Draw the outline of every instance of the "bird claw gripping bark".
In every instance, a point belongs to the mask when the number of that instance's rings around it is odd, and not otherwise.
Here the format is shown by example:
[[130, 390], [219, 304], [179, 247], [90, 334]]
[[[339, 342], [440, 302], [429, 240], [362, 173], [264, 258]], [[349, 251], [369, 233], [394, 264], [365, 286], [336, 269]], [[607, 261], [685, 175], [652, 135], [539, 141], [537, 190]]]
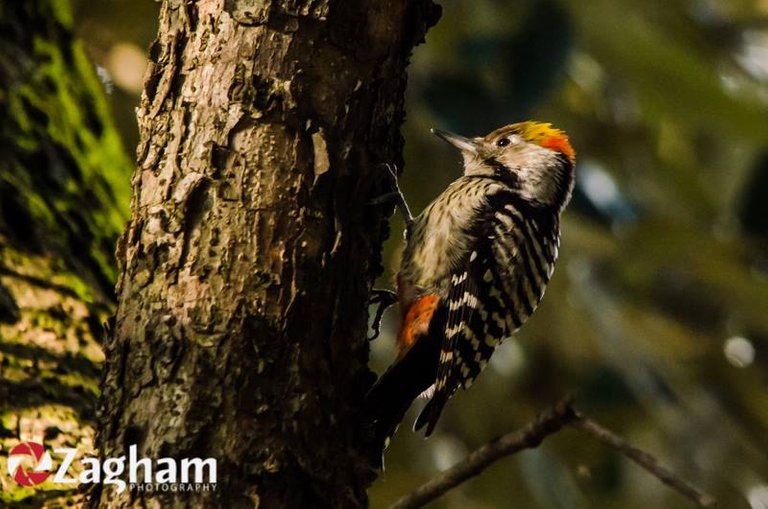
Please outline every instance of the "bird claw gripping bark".
[[369, 305], [377, 305], [376, 313], [375, 313], [372, 326], [373, 332], [372, 336], [368, 337], [368, 341], [373, 341], [380, 335], [382, 318], [385, 311], [397, 301], [397, 294], [392, 291], [384, 289], [373, 289], [371, 293], [371, 297], [369, 301]]
[[389, 177], [390, 183], [393, 190], [378, 197], [372, 200], [371, 204], [388, 204], [393, 202], [402, 215], [405, 224], [407, 236], [413, 222], [413, 217], [403, 194], [399, 187], [397, 173], [395, 165], [388, 163], [382, 163], [377, 166], [383, 169]]

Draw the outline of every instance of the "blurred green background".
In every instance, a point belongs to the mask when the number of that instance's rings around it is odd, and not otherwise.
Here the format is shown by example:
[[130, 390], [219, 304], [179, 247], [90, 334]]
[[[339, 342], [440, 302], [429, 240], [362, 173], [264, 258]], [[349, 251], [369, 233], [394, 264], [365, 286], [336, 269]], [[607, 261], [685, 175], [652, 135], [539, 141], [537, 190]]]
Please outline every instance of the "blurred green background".
[[[652, 453], [676, 471], [718, 497], [723, 508], [768, 509], [768, 37], [768, 1], [764, 0], [561, 0], [443, 0], [444, 16], [416, 51], [408, 76], [405, 173], [401, 185], [414, 211], [419, 211], [460, 172], [458, 155], [428, 132], [433, 125], [468, 135], [480, 135], [504, 124], [530, 118], [551, 122], [568, 132], [578, 155], [576, 195], [564, 218], [561, 259], [542, 306], [515, 340], [506, 342], [470, 392], [460, 392], [449, 404], [435, 436], [427, 442], [402, 425], [387, 453], [387, 470], [371, 490], [372, 508], [383, 508], [491, 438], [528, 422], [538, 410], [574, 391], [579, 409]], [[692, 504], [611, 450], [568, 429], [533, 450], [504, 460], [429, 506], [436, 508], [684, 508]], [[145, 53], [156, 32], [158, 3], [148, 0], [75, 1], [77, 29], [105, 84], [117, 123], [130, 152], [137, 142], [134, 110], [142, 85]], [[390, 362], [398, 312], [388, 312], [385, 335], [373, 344], [373, 363], [380, 371]], [[380, 285], [390, 285], [398, 264], [402, 224], [397, 224], [386, 247], [387, 272]]]

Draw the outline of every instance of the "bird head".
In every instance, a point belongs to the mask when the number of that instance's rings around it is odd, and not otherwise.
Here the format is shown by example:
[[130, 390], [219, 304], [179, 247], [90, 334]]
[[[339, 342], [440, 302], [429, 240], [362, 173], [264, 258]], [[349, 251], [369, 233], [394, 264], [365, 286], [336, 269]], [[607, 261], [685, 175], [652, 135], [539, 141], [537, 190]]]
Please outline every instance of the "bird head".
[[523, 198], [534, 203], [552, 206], [562, 209], [570, 198], [574, 183], [575, 153], [566, 134], [546, 123], [527, 121], [502, 127], [483, 137], [468, 138], [449, 132], [433, 129], [433, 133], [460, 150], [464, 160], [464, 176], [483, 176], [497, 179], [509, 186]]

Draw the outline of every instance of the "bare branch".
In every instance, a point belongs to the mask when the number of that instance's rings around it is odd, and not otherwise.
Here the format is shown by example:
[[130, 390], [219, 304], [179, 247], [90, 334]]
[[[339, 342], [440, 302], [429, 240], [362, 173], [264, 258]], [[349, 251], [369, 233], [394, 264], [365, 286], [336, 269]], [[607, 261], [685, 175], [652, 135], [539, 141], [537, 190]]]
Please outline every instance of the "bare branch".
[[680, 493], [693, 500], [701, 507], [709, 508], [716, 507], [717, 503], [713, 497], [697, 488], [664, 466], [659, 464], [658, 460], [650, 454], [629, 444], [619, 436], [592, 420], [576, 414], [576, 418], [568, 422], [571, 426], [588, 434], [599, 441], [609, 445], [656, 477], [663, 483], [671, 487]]
[[503, 435], [474, 451], [465, 459], [395, 502], [389, 509], [410, 509], [419, 508], [470, 478], [477, 475], [494, 462], [502, 458], [530, 448], [535, 448], [548, 436], [558, 432], [564, 427], [569, 425], [612, 447], [636, 463], [664, 483], [695, 502], [701, 507], [709, 508], [716, 507], [716, 499], [697, 488], [660, 464], [654, 456], [627, 443], [624, 439], [593, 421], [578, 414], [571, 406], [571, 398], [566, 398], [538, 415], [535, 420], [519, 430]]
[[477, 475], [491, 464], [501, 458], [518, 452], [524, 449], [537, 447], [545, 437], [556, 432], [577, 417], [567, 398], [561, 401], [554, 406], [540, 413], [534, 421], [517, 431], [502, 435], [471, 453], [467, 458], [398, 500], [390, 509], [411, 509], [421, 507], [468, 479]]

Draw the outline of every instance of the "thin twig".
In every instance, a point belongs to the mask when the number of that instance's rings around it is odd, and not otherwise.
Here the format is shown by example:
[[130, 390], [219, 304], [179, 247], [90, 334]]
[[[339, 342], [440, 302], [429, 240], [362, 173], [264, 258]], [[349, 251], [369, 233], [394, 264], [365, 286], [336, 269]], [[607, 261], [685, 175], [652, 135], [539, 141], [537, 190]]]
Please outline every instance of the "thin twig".
[[570, 405], [570, 399], [565, 399], [549, 409], [539, 414], [535, 420], [519, 430], [499, 437], [471, 453], [467, 458], [398, 500], [390, 509], [411, 509], [420, 507], [433, 500], [468, 479], [479, 474], [484, 469], [502, 457], [510, 455], [525, 449], [537, 447], [545, 437], [558, 431], [577, 416]]
[[394, 198], [396, 207], [402, 215], [406, 230], [407, 235], [413, 222], [413, 217], [403, 194], [399, 186], [397, 171], [395, 165], [388, 163], [383, 163], [381, 164], [388, 173], [392, 180], [391, 181], [393, 191], [372, 200], [371, 204], [385, 203]]
[[654, 456], [631, 445], [614, 433], [593, 421], [578, 414], [572, 407], [570, 398], [566, 398], [538, 415], [534, 421], [517, 431], [506, 434], [494, 440], [474, 451], [465, 459], [398, 500], [388, 509], [410, 509], [419, 508], [470, 478], [477, 475], [495, 461], [523, 450], [536, 447], [548, 436], [556, 433], [567, 425], [571, 426], [616, 449], [664, 483], [695, 502], [701, 507], [709, 508], [716, 507], [716, 499], [697, 488], [660, 464]]
[[717, 503], [713, 497], [694, 486], [664, 466], [652, 455], [638, 448], [631, 445], [614, 433], [592, 420], [576, 413], [576, 418], [568, 422], [571, 426], [588, 434], [599, 441], [604, 443], [615, 449], [656, 477], [663, 483], [696, 502], [700, 507], [709, 508], [716, 507]]

